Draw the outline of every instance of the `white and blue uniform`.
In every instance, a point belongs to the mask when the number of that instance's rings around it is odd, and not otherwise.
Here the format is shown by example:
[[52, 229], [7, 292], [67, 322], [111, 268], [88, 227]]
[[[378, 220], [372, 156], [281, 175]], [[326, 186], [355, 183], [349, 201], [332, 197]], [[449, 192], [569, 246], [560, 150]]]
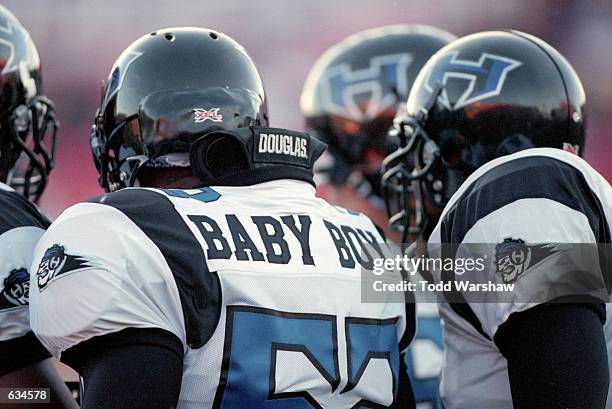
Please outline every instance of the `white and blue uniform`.
[[181, 340], [185, 353], [179, 409], [223, 407], [262, 407], [273, 400], [276, 407], [314, 407], [335, 408], [391, 406], [398, 392], [401, 354], [414, 334], [414, 314], [408, 316], [404, 303], [361, 303], [361, 265], [380, 255], [367, 253], [384, 241], [374, 224], [366, 216], [335, 207], [315, 197], [315, 187], [303, 181], [283, 179], [242, 187], [216, 187], [188, 190], [128, 188], [70, 208], [53, 224], [37, 246], [31, 285], [31, 327], [56, 357], [87, 340], [131, 328], [156, 328], [168, 331]]
[[24, 367], [51, 356], [41, 345], [31, 331], [29, 320], [29, 269], [32, 262], [34, 249], [38, 241], [49, 224], [48, 220], [39, 212], [37, 208], [5, 184], [0, 183], [0, 357], [0, 376], [19, 368]]
[[[553, 288], [559, 276], [551, 273], [557, 265], [572, 271], [590, 271], [574, 265], [561, 251], [550, 251], [536, 261], [534, 251], [542, 249], [541, 243], [597, 243], [609, 245], [612, 225], [612, 191], [608, 182], [583, 160], [577, 156], [559, 149], [539, 148], [529, 149], [493, 160], [475, 171], [451, 198], [428, 242], [430, 256], [440, 256], [440, 243], [454, 244], [458, 255], [470, 244], [493, 244], [497, 250], [512, 247], [517, 251], [497, 255], [488, 260], [478, 281], [514, 285], [514, 290], [500, 302], [494, 302], [485, 294], [476, 302], [459, 303], [458, 298], [440, 305], [440, 312], [444, 325], [444, 360], [441, 378], [441, 398], [446, 409], [484, 408], [509, 409], [513, 407], [508, 374], [507, 362], [495, 342], [497, 331], [513, 313], [527, 310], [535, 306], [552, 300], [543, 296], [549, 288]], [[605, 328], [607, 339], [612, 338], [609, 328], [610, 318], [609, 314]], [[444, 276], [437, 272], [437, 280], [444, 280]]]

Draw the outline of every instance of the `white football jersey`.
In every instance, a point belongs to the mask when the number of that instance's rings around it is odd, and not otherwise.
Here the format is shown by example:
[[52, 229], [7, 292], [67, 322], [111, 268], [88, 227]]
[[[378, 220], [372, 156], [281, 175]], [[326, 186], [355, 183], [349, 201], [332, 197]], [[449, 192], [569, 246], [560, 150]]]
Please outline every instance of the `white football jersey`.
[[[562, 258], [561, 252], [536, 243], [609, 243], [612, 224], [612, 190], [608, 182], [583, 160], [577, 156], [559, 149], [545, 148], [534, 148], [496, 159], [484, 165], [471, 175], [450, 200], [429, 240], [429, 252], [439, 257], [440, 243], [453, 243], [458, 246], [457, 255], [470, 244], [498, 243], [495, 257], [491, 257], [482, 273], [491, 283], [513, 283], [514, 291], [501, 302], [492, 302], [484, 295], [480, 302], [460, 303], [441, 303], [440, 313], [443, 320], [445, 352], [441, 378], [441, 398], [446, 409], [484, 408], [493, 409], [509, 409], [513, 407], [507, 371], [507, 362], [495, 344], [494, 338], [498, 329], [512, 313], [527, 310], [535, 305], [551, 300], [543, 298], [542, 288], [552, 288], [557, 276], [548, 273], [551, 265], [569, 261]], [[518, 251], [506, 260], [498, 253], [505, 248], [527, 248], [529, 256], [522, 258]], [[612, 338], [609, 326], [610, 315], [605, 327], [606, 337]], [[543, 254], [536, 263], [536, 250]]]
[[[0, 374], [34, 362], [43, 358], [42, 353], [48, 357], [30, 330], [28, 305], [29, 301], [29, 270], [33, 257], [34, 248], [49, 223], [47, 219], [31, 204], [7, 185], [0, 183], [0, 350], [4, 356], [1, 361]], [[5, 356], [17, 350], [23, 352], [20, 356]]]
[[178, 409], [224, 407], [262, 407], [266, 401], [275, 400], [278, 407], [301, 407], [348, 408], [358, 404], [391, 406], [398, 388], [400, 354], [414, 333], [414, 316], [407, 317], [404, 303], [361, 303], [361, 265], [380, 255], [367, 253], [384, 241], [374, 224], [366, 216], [336, 207], [316, 197], [314, 187], [306, 182], [284, 179], [243, 187], [215, 187], [189, 190], [129, 188], [109, 194], [94, 202], [78, 204], [65, 211], [49, 229], [37, 247], [31, 284], [31, 323], [36, 334], [55, 356], [88, 339], [130, 328], [157, 328], [169, 331], [182, 340], [186, 353]]

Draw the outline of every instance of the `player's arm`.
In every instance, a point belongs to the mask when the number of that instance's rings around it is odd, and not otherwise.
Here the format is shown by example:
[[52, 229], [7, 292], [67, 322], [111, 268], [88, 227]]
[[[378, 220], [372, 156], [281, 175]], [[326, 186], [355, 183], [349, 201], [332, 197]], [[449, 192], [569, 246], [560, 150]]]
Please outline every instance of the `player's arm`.
[[[501, 217], [516, 223], [517, 227], [508, 227], [509, 221], [497, 223], [504, 235], [490, 241], [500, 243], [508, 240], [523, 239], [533, 258], [537, 256], [533, 243], [594, 243], [590, 244], [567, 244], [556, 252], [547, 250], [540, 263], [533, 266], [496, 265], [495, 273], [505, 279], [509, 270], [515, 287], [510, 302], [485, 306], [472, 305], [483, 327], [508, 362], [508, 374], [514, 408], [605, 408], [609, 379], [609, 371], [603, 325], [606, 319], [605, 306], [595, 298], [587, 299], [589, 294], [586, 283], [593, 283], [598, 276], [602, 282], [593, 288], [597, 294], [606, 288], [597, 263], [591, 263], [588, 257], [575, 256], [576, 249], [594, 249], [601, 232], [596, 229], [605, 224], [596, 222], [601, 216], [594, 213], [587, 215], [562, 203], [548, 200], [537, 203], [533, 201], [519, 201], [498, 210], [498, 215], [491, 213], [490, 223]], [[567, 296], [581, 295], [581, 303], [567, 303]], [[495, 258], [500, 260], [507, 255], [499, 243]]]
[[605, 311], [602, 301], [607, 298], [606, 277], [610, 269], [602, 262], [599, 244], [610, 245], [610, 207], [612, 202], [609, 187], [605, 181], [559, 161], [537, 157], [517, 163], [509, 162], [492, 169], [463, 193], [472, 200], [457, 201], [445, 214], [435, 233], [434, 243], [462, 243], [458, 250], [470, 255], [469, 246], [475, 243], [488, 243], [492, 252], [484, 277], [490, 281], [513, 285], [513, 290], [485, 303], [470, 302], [454, 310], [487, 341], [492, 341], [508, 362], [508, 371], [514, 408], [604, 408], [608, 388], [609, 372], [603, 326]]
[[31, 327], [52, 354], [79, 372], [84, 385], [83, 408], [168, 408], [176, 406], [180, 390], [185, 332], [180, 300], [173, 276], [158, 249], [124, 214], [109, 206], [87, 203], [68, 209], [46, 232], [36, 248], [30, 291]]
[[[51, 355], [40, 343], [32, 332], [28, 331], [25, 335], [2, 341], [0, 341], [0, 355], [2, 358], [0, 361], [0, 382], [6, 386], [8, 381], [11, 377], [11, 375], [23, 369], [32, 367], [38, 362], [42, 361], [51, 357]], [[13, 384], [12, 386], [18, 387], [20, 384]], [[20, 378], [13, 376], [14, 380]]]
[[162, 409], [174, 408], [178, 400], [181, 383], [183, 364], [183, 347], [177, 337], [167, 331], [159, 329], [144, 329], [130, 328], [115, 333], [97, 337], [84, 342], [64, 352], [61, 359], [77, 370], [84, 380], [84, 391], [81, 403], [83, 409], [157, 408]]
[[605, 408], [609, 377], [605, 338], [602, 326], [605, 319], [605, 307], [601, 304], [556, 304], [552, 303], [539, 305], [525, 311], [513, 313], [506, 322], [501, 325], [495, 336], [494, 341], [508, 362], [508, 372], [514, 408]]

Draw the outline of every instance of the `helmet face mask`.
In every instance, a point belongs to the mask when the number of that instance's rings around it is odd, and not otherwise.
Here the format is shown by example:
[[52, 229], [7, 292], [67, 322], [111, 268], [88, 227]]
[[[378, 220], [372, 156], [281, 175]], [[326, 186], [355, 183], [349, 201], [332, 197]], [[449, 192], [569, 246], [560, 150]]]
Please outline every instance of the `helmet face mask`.
[[252, 60], [240, 45], [226, 35], [202, 28], [176, 28], [156, 31], [140, 38], [125, 50], [114, 65], [102, 94], [102, 102], [94, 123], [90, 141], [95, 164], [98, 170], [100, 185], [109, 192], [137, 184], [139, 170], [143, 167], [188, 167], [190, 145], [201, 136], [218, 130], [253, 126], [268, 125], [267, 110], [263, 83]]
[[411, 117], [401, 118], [397, 117], [389, 136], [400, 138], [399, 148], [384, 159], [382, 179], [383, 193], [390, 227], [402, 233], [402, 242], [406, 243], [423, 228], [426, 218], [424, 212], [424, 200], [423, 191], [426, 183], [434, 183], [432, 170], [440, 166], [441, 159], [439, 147], [427, 134], [420, 124], [419, 118]]
[[[400, 148], [386, 159], [383, 180], [388, 215], [395, 228], [416, 238], [420, 236], [427, 239], [445, 205], [471, 173], [492, 159], [534, 147], [554, 147], [582, 153], [584, 149], [584, 93], [578, 77], [569, 64], [556, 50], [537, 38], [515, 31], [501, 31], [474, 34], [455, 41], [435, 54], [419, 73], [409, 96], [405, 112], [399, 113], [391, 136], [399, 137]], [[409, 196], [403, 199], [399, 193]]]
[[5, 61], [0, 68], [0, 139], [0, 175], [6, 178], [6, 183], [32, 202], [38, 201], [46, 186], [49, 173], [53, 169], [57, 132], [59, 124], [56, 118], [53, 103], [42, 94], [42, 79], [39, 55], [34, 44], [27, 31], [10, 11], [0, 5], [0, 18], [8, 29], [3, 30], [2, 41], [11, 45], [0, 50], [0, 60]]
[[7, 184], [32, 202], [37, 202], [46, 187], [48, 176], [54, 165], [54, 161], [59, 123], [56, 119], [52, 102], [45, 97], [39, 96], [26, 103], [15, 108], [8, 120], [7, 128], [14, 151], [17, 157], [7, 173]]

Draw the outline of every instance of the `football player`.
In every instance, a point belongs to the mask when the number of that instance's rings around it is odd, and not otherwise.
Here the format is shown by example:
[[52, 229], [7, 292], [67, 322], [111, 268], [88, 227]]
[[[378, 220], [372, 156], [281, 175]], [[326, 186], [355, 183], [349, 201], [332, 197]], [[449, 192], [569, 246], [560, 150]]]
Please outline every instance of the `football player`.
[[410, 395], [408, 379], [400, 373], [400, 355], [414, 334], [414, 315], [407, 317], [404, 303], [363, 304], [360, 295], [360, 271], [379, 255], [383, 239], [376, 226], [365, 215], [341, 209], [315, 197], [312, 166], [324, 149], [324, 144], [305, 133], [269, 127], [263, 83], [254, 64], [242, 46], [223, 33], [203, 28], [174, 28], [154, 31], [133, 42], [118, 58], [107, 80], [90, 141], [102, 185], [109, 193], [69, 208], [56, 220], [37, 247], [31, 286], [31, 323], [36, 334], [55, 356], [79, 371], [84, 384], [83, 408], [190, 408], [319, 407], [392, 406], [397, 396]]
[[[531, 35], [515, 31], [496, 31], [474, 34], [457, 40], [435, 54], [421, 71], [410, 93], [404, 117], [396, 123], [401, 147], [385, 160], [384, 189], [391, 222], [401, 229], [419, 232], [421, 240], [429, 240], [430, 258], [477, 254], [475, 246], [492, 246], [481, 272], [468, 277], [452, 271], [435, 271], [437, 280], [452, 283], [478, 278], [485, 282], [513, 285], [513, 290], [496, 296], [491, 292], [474, 294], [454, 286], [442, 294], [441, 315], [444, 322], [444, 359], [440, 394], [445, 408], [604, 408], [609, 380], [603, 325], [606, 321], [605, 297], [592, 298], [588, 289], [575, 283], [592, 274], [609, 274], [608, 260], [585, 269], [580, 258], [572, 257], [570, 252], [589, 243], [609, 246], [612, 217], [612, 193], [609, 183], [580, 157], [584, 151], [585, 134], [584, 121], [585, 94], [578, 76], [565, 58], [550, 45]], [[607, 295], [605, 279], [599, 276], [600, 289]], [[588, 243], [569, 246], [562, 243]]]
[[[317, 163], [315, 174], [318, 195], [334, 204], [363, 212], [380, 225], [387, 226], [386, 215], [381, 191], [380, 172], [383, 158], [397, 148], [397, 144], [386, 136], [400, 103], [404, 104], [418, 72], [432, 55], [455, 38], [452, 34], [434, 27], [417, 25], [393, 25], [367, 30], [353, 35], [333, 46], [320, 57], [308, 75], [301, 97], [301, 108], [305, 117], [308, 132], [328, 144], [328, 149]], [[439, 408], [438, 381], [442, 351], [442, 331], [435, 303], [418, 303], [417, 308], [417, 333], [411, 346], [404, 356], [418, 408]], [[387, 238], [399, 241], [398, 234], [392, 231], [385, 231]]]
[[41, 67], [38, 52], [28, 32], [10, 11], [0, 5], [0, 217], [0, 387], [43, 387], [52, 389], [51, 407], [76, 407], [76, 403], [52, 364], [49, 353], [36, 338], [30, 329], [29, 318], [29, 271], [35, 245], [50, 223], [34, 204], [43, 193], [53, 162], [57, 126], [53, 104], [42, 93]]

